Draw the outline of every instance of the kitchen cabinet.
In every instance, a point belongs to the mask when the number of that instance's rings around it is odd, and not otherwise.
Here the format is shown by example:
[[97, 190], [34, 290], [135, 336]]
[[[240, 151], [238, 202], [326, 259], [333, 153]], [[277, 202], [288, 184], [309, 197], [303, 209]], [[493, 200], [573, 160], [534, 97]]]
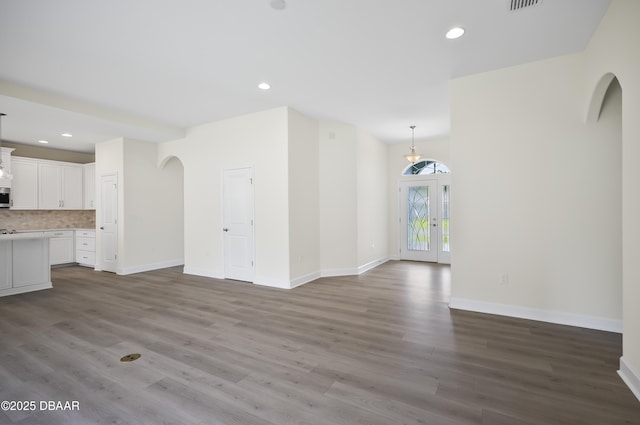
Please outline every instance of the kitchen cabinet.
[[73, 263], [75, 262], [74, 231], [72, 230], [62, 230], [60, 231], [52, 231], [44, 232], [45, 236], [50, 238], [50, 250], [49, 259], [50, 265], [55, 265]]
[[0, 291], [12, 288], [12, 242], [8, 241], [0, 241], [0, 265], [4, 265], [4, 267], [0, 268]]
[[25, 210], [38, 209], [38, 161], [30, 158], [14, 157], [11, 159], [13, 179], [11, 193], [11, 209], [23, 209]]
[[95, 172], [95, 163], [90, 163], [83, 166], [84, 176], [84, 209], [96, 210], [95, 197], [96, 189]]
[[0, 296], [10, 295], [44, 289], [48, 289], [52, 287], [50, 276], [49, 253], [49, 239], [41, 232], [28, 232], [14, 235], [0, 235]]
[[[11, 152], [15, 149], [11, 148], [0, 148], [0, 159], [2, 160], [1, 165], [3, 166], [3, 170], [8, 174], [11, 174]], [[12, 187], [12, 183], [11, 179], [2, 177], [4, 178], [0, 178], [0, 187], [4, 187], [8, 188]]]
[[40, 209], [83, 209], [83, 166], [78, 164], [64, 163], [49, 161], [39, 161], [38, 166], [39, 195], [38, 204]]
[[96, 234], [95, 230], [90, 230], [76, 230], [75, 235], [75, 241], [76, 253], [75, 260], [79, 265], [94, 268], [96, 263], [95, 246], [95, 240]]
[[50, 280], [50, 268], [47, 263], [47, 259], [49, 252], [46, 245], [46, 239], [35, 238], [31, 239], [19, 239], [13, 241], [13, 256], [12, 260], [13, 274], [13, 288], [27, 287], [33, 285], [45, 283]]

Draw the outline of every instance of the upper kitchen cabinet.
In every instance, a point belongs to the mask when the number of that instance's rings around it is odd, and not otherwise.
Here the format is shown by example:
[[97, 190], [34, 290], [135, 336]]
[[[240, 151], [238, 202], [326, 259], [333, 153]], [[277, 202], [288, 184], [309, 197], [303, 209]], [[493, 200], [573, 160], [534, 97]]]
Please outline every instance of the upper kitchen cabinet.
[[[12, 174], [11, 167], [11, 152], [15, 149], [9, 148], [0, 148], [0, 155], [1, 163], [5, 172], [8, 174]], [[0, 187], [12, 187], [11, 179], [2, 177], [0, 177]]]
[[39, 193], [39, 209], [83, 209], [83, 169], [82, 165], [52, 161], [40, 161], [38, 165]]
[[96, 191], [95, 170], [95, 163], [84, 164], [84, 209], [95, 210], [96, 208], [95, 195]]
[[38, 209], [38, 161], [30, 158], [12, 157], [12, 171], [13, 177], [11, 193], [11, 209]]

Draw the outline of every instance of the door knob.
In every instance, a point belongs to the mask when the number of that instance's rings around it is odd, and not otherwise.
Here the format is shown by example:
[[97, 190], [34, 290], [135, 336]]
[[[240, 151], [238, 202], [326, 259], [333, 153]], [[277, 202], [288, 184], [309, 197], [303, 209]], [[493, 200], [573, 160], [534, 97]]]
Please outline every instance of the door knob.
[[229, 232], [227, 231], [230, 229], [226, 228], [221, 229], [225, 232]]
[[101, 230], [104, 230], [104, 227], [100, 227]]

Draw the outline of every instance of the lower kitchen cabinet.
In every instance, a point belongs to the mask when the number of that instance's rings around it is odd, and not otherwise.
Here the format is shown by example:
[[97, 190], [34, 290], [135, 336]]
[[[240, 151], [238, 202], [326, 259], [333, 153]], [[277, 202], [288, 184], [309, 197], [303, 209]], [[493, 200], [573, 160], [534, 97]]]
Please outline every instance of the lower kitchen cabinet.
[[18, 288], [45, 283], [50, 280], [50, 269], [47, 263], [48, 250], [46, 246], [46, 240], [40, 239], [13, 240], [13, 257], [12, 261], [13, 275], [13, 288]]
[[95, 230], [76, 230], [75, 245], [76, 249], [75, 254], [75, 262], [82, 266], [91, 267], [95, 267], [96, 262], [95, 245], [95, 239], [96, 235]]
[[55, 265], [72, 263], [76, 262], [75, 258], [74, 235], [74, 230], [63, 230], [61, 231], [55, 231], [45, 232], [45, 236], [50, 237], [50, 265]]
[[0, 297], [10, 295], [51, 288], [49, 257], [49, 239], [44, 237], [42, 232], [35, 232], [31, 234], [9, 235], [0, 235], [0, 272]]
[[0, 241], [0, 265], [4, 267], [0, 267], [0, 290], [8, 289], [12, 287], [12, 241]]

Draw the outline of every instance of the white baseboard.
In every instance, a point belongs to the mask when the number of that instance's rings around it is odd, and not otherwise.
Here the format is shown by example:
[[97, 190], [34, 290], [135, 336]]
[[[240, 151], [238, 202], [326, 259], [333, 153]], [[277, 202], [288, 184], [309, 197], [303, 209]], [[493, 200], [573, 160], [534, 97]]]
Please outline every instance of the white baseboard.
[[291, 284], [288, 282], [280, 280], [260, 279], [256, 279], [253, 283], [257, 285], [280, 289], [292, 289]]
[[218, 279], [224, 279], [224, 274], [217, 271], [213, 271], [208, 269], [198, 268], [185, 266], [183, 270], [184, 274], [206, 277]]
[[382, 257], [380, 258], [358, 267], [357, 272], [358, 275], [366, 272], [388, 261], [389, 261], [389, 257]]
[[622, 321], [598, 317], [537, 309], [519, 306], [509, 305], [457, 298], [451, 298], [449, 305], [450, 308], [512, 317], [586, 328], [606, 331], [618, 333], [622, 333]]
[[321, 277], [323, 273], [319, 272], [315, 272], [310, 274], [296, 278], [290, 281], [290, 288], [292, 289], [294, 288], [313, 281]]
[[[288, 282], [280, 280], [258, 278], [254, 280], [253, 284], [281, 289], [292, 289], [323, 277], [348, 276], [358, 275], [370, 270], [388, 261], [389, 257], [384, 257], [355, 268], [326, 269], [292, 279]], [[187, 274], [220, 279], [224, 279], [224, 275], [210, 270], [196, 268], [185, 266], [184, 273]]]
[[340, 268], [338, 269], [324, 269], [320, 271], [320, 277], [329, 277], [344, 276], [357, 275], [358, 273], [358, 268]]
[[355, 268], [326, 269], [321, 270], [320, 277], [329, 277], [346, 276], [350, 276], [359, 275], [376, 267], [390, 260], [390, 257], [382, 257], [368, 263]]
[[620, 369], [618, 373], [623, 381], [629, 388], [640, 402], [640, 374], [636, 373], [632, 369], [625, 361], [624, 357], [621, 357], [620, 362]]
[[310, 282], [312, 282], [322, 277], [349, 276], [358, 275], [370, 270], [387, 261], [388, 261], [388, 257], [384, 257], [361, 266], [357, 268], [329, 269], [325, 269], [292, 279], [288, 283], [280, 281], [271, 280], [257, 279], [253, 282], [258, 285], [267, 286], [282, 289], [292, 289]]
[[173, 260], [162, 262], [148, 264], [131, 267], [117, 269], [117, 274], [122, 275], [126, 275], [143, 272], [161, 269], [170, 267], [179, 266], [184, 264], [184, 259], [176, 259]]

